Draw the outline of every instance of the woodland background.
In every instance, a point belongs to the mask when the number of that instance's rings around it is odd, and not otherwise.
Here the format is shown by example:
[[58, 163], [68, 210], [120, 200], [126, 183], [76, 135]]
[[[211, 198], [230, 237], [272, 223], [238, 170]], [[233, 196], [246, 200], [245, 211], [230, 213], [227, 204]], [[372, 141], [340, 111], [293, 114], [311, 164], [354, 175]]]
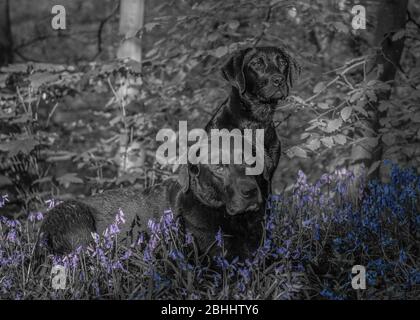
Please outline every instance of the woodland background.
[[[163, 168], [155, 162], [154, 152], [157, 147], [155, 136], [159, 129], [170, 127], [177, 130], [179, 120], [188, 120], [189, 128], [204, 127], [214, 109], [225, 99], [229, 88], [220, 75], [219, 68], [236, 49], [254, 45], [284, 46], [302, 64], [303, 72], [287, 102], [278, 108], [276, 119], [282, 144], [282, 155], [274, 181], [274, 191], [278, 193], [292, 191], [298, 170], [305, 172], [311, 181], [337, 168], [345, 167], [373, 178], [387, 180], [387, 170], [381, 161], [389, 159], [403, 166], [413, 166], [420, 174], [420, 107], [420, 67], [418, 61], [420, 53], [420, 3], [412, 0], [356, 1], [312, 1], [184, 0], [174, 1], [124, 0], [56, 1], [0, 0], [0, 194], [8, 194], [9, 204], [0, 209], [2, 214], [19, 216], [37, 208], [50, 198], [61, 199], [88, 194], [123, 185], [138, 184], [147, 186], [175, 173], [169, 168]], [[67, 17], [67, 30], [53, 30], [51, 26], [51, 8], [57, 4], [65, 5]], [[357, 3], [366, 7], [367, 21], [366, 30], [353, 30], [351, 9]]]

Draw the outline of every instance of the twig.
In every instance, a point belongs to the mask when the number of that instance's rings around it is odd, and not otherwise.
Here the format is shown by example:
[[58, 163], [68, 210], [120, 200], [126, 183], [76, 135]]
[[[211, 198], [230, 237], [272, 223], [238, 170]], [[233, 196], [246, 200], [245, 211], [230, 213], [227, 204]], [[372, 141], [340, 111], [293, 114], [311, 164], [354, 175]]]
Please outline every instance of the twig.
[[265, 34], [267, 30], [267, 25], [271, 17], [273, 6], [269, 6], [266, 15], [264, 23], [265, 21], [265, 23], [262, 31], [258, 37], [256, 39], [254, 43], [254, 46], [257, 46], [260, 41], [261, 41]]
[[[303, 104], [306, 105], [308, 104], [335, 83], [341, 78], [348, 72], [356, 67], [361, 65], [365, 65], [366, 63], [365, 59], [362, 60], [357, 62], [345, 68], [345, 69], [338, 73], [336, 77], [326, 84], [324, 88], [318, 92], [303, 101]], [[286, 105], [281, 107], [276, 110], [288, 108], [291, 105], [289, 104]], [[334, 70], [336, 71], [341, 69], [342, 68], [338, 68]]]
[[407, 21], [410, 22], [411, 22], [420, 29], [420, 24], [412, 18], [411, 14], [409, 10], [407, 10], [407, 17], [408, 17]]
[[46, 126], [47, 128], [49, 124], [51, 118], [58, 106], [58, 103], [56, 103], [49, 114], [47, 119]]
[[101, 20], [97, 33], [98, 42], [97, 43], [97, 52], [94, 57], [93, 60], [95, 60], [101, 53], [103, 49], [102, 46], [102, 32], [105, 25], [113, 16], [117, 13], [120, 6], [120, 1], [118, 1], [117, 5], [113, 11], [107, 16], [103, 19]]
[[30, 58], [21, 53], [19, 50], [15, 49], [14, 50], [14, 54], [15, 54], [21, 58], [21, 59], [25, 61], [38, 62], [45, 62], [37, 59], [31, 58]]

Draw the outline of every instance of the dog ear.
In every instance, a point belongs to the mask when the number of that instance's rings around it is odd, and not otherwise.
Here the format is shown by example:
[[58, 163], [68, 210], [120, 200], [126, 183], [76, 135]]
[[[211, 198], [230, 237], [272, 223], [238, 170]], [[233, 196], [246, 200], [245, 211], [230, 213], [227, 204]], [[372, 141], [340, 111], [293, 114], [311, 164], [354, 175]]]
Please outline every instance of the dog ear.
[[287, 61], [288, 67], [287, 65], [286, 75], [286, 79], [289, 90], [293, 87], [296, 80], [299, 76], [301, 72], [301, 67], [299, 63], [286, 51], [282, 49], [279, 48], [280, 54], [284, 56]]
[[200, 169], [199, 164], [193, 164], [189, 163], [181, 166], [180, 169], [178, 176], [178, 181], [181, 186], [182, 190], [183, 193], [187, 193], [190, 190], [191, 178], [194, 177], [198, 176]]
[[297, 61], [293, 58], [289, 56], [289, 61], [287, 73], [287, 79], [289, 86], [289, 88], [292, 88], [296, 80], [300, 75], [301, 71], [301, 67]]
[[249, 48], [235, 52], [227, 62], [221, 69], [223, 77], [233, 86], [237, 88], [242, 95], [246, 91], [246, 81], [244, 72], [245, 64], [245, 57], [247, 53], [252, 49]]
[[200, 164], [193, 164], [189, 163], [188, 166], [188, 171], [189, 169], [190, 176], [195, 177], [197, 177], [199, 175], [200, 171]]
[[183, 193], [187, 193], [189, 191], [190, 185], [190, 179], [189, 174], [188, 165], [182, 165], [180, 168], [178, 175], [178, 182], [181, 186], [182, 190]]

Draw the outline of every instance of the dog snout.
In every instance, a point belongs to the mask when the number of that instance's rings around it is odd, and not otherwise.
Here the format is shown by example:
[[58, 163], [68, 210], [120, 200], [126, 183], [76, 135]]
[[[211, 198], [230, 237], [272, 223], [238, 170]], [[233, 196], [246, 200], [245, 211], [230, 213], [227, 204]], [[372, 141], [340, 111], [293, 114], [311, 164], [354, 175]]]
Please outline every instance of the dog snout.
[[247, 207], [245, 211], [252, 212], [257, 211], [259, 208], [259, 203], [255, 203], [251, 204]]
[[262, 197], [261, 192], [258, 185], [255, 183], [247, 183], [244, 181], [239, 181], [240, 189], [240, 193], [243, 198], [253, 203], [261, 204], [262, 202]]
[[284, 76], [280, 74], [276, 74], [271, 77], [271, 82], [274, 86], [279, 87], [284, 81]]

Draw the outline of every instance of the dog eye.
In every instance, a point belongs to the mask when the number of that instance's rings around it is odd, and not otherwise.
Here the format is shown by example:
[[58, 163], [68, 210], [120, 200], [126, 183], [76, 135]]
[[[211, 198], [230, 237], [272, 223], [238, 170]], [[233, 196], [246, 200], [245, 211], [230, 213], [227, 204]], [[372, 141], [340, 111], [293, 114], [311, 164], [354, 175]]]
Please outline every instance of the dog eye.
[[215, 167], [215, 171], [219, 173], [222, 173], [224, 171], [225, 167], [222, 165], [218, 165]]
[[277, 61], [279, 66], [285, 66], [287, 63], [284, 59], [283, 57], [277, 56]]
[[257, 58], [259, 59], [255, 59], [252, 63], [256, 68], [263, 68], [265, 64], [264, 63], [263, 59], [261, 58]]

